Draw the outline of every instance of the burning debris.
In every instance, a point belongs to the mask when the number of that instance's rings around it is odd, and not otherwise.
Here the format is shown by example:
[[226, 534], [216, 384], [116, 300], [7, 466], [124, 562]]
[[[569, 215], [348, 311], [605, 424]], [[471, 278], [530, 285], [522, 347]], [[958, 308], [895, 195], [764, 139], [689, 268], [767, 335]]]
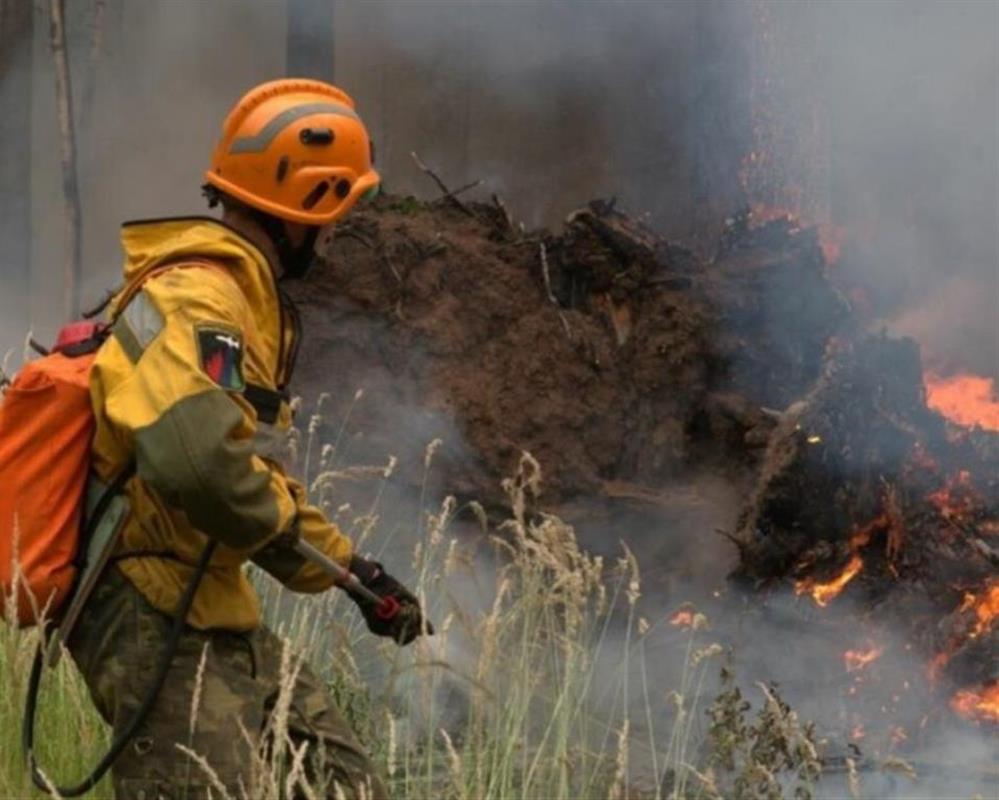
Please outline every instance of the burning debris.
[[[950, 706], [971, 719], [988, 720], [999, 676], [998, 584], [994, 578], [997, 562], [994, 538], [999, 517], [999, 436], [981, 428], [957, 428], [926, 407], [919, 353], [912, 341], [873, 337], [849, 342], [832, 342], [822, 376], [810, 393], [788, 411], [771, 438], [756, 489], [743, 514], [738, 536], [743, 556], [738, 575], [763, 587], [788, 578], [796, 590], [824, 608], [846, 592], [862, 609], [877, 609], [880, 618], [896, 620], [927, 657], [927, 676], [954, 696]], [[866, 661], [860, 653], [849, 653], [844, 657], [853, 668]]]
[[[339, 448], [331, 458], [376, 463], [389, 451], [418, 463], [426, 440], [446, 441], [437, 461], [449, 490], [490, 500], [522, 449], [534, 454], [546, 470], [546, 502], [553, 506], [585, 495], [650, 509], [670, 502], [662, 487], [694, 470], [711, 468], [752, 486], [734, 536], [741, 560], [735, 578], [754, 590], [788, 586], [821, 613], [847, 596], [865, 614], [896, 622], [907, 632], [906, 654], [921, 654], [927, 664], [923, 676], [901, 675], [882, 709], [893, 748], [928, 720], [893, 721], [893, 704], [926, 679], [950, 698], [950, 708], [981, 724], [996, 722], [999, 681], [996, 567], [999, 563], [999, 438], [987, 385], [972, 376], [939, 379], [925, 371], [915, 342], [858, 333], [847, 300], [826, 278], [831, 238], [780, 215], [762, 221], [750, 212], [731, 219], [711, 261], [658, 236], [604, 201], [570, 214], [561, 233], [524, 232], [513, 226], [502, 204], [465, 203], [448, 196], [435, 204], [384, 196], [337, 231], [328, 268], [294, 291], [311, 335], [303, 345], [299, 392], [307, 397], [332, 388], [324, 364], [336, 363], [338, 387], [322, 412]], [[893, 653], [872, 632], [841, 655], [850, 696], [880, 677]], [[676, 628], [693, 625], [693, 612], [683, 607], [667, 620]], [[859, 716], [847, 725], [860, 738], [872, 735]], [[365, 388], [365, 403], [356, 403], [357, 388]]]

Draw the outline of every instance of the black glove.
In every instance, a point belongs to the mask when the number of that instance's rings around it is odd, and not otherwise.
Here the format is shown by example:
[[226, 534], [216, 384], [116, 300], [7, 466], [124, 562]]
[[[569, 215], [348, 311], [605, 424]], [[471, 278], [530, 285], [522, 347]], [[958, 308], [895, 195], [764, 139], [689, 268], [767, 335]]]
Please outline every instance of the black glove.
[[[388, 619], [379, 614], [379, 607], [370, 600], [348, 589], [348, 593], [358, 606], [370, 631], [379, 636], [390, 637], [401, 645], [408, 645], [423, 632], [424, 622], [418, 598], [392, 576], [385, 572], [381, 564], [354, 556], [351, 560], [349, 568], [365, 587], [380, 597], [392, 597], [398, 604], [398, 611]], [[434, 634], [433, 625], [426, 621], [426, 634]]]

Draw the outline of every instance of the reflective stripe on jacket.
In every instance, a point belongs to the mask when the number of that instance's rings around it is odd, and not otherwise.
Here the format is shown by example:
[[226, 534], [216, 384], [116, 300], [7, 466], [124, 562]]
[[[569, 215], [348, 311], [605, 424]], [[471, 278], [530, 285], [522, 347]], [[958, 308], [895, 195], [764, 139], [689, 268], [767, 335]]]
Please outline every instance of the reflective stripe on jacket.
[[137, 475], [126, 488], [132, 511], [118, 547], [119, 568], [153, 606], [169, 614], [175, 609], [209, 536], [219, 543], [187, 619], [193, 627], [249, 630], [259, 625], [259, 603], [242, 566], [250, 560], [296, 591], [315, 592], [330, 588], [330, 578], [289, 549], [289, 534], [300, 534], [343, 565], [349, 563], [352, 543], [308, 501], [303, 487], [284, 473], [272, 443], [291, 428], [291, 411], [284, 398], [273, 404], [266, 425], [251, 402], [253, 393], [276, 394], [288, 382], [296, 333], [285, 315], [270, 265], [255, 246], [216, 220], [194, 218], [127, 224], [122, 232], [127, 285], [145, 279], [112, 328], [112, 335], [98, 354], [90, 379], [97, 423], [93, 464], [101, 480], [109, 481], [135, 458]]

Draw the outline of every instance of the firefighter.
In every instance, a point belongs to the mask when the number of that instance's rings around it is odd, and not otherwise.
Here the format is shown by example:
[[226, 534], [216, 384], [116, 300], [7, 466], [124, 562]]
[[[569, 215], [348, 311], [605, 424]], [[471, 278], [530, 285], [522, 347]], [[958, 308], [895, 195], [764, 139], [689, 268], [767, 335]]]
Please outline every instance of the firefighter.
[[[251, 782], [251, 751], [242, 730], [255, 737], [265, 731], [281, 682], [282, 642], [261, 623], [258, 599], [243, 567], [249, 560], [295, 592], [329, 590], [332, 579], [291, 547], [299, 536], [354, 573], [378, 596], [395, 598], [402, 612], [385, 621], [369, 600], [354, 596], [371, 631], [406, 645], [426, 630], [417, 598], [377, 564], [355, 555], [350, 540], [309, 501], [304, 487], [284, 472], [278, 450], [292, 422], [287, 393], [301, 337], [297, 314], [281, 288], [282, 281], [305, 274], [319, 234], [379, 186], [370, 140], [349, 96], [331, 85], [311, 80], [281, 80], [260, 85], [245, 95], [229, 113], [205, 179], [209, 204], [222, 206], [221, 221], [202, 216], [126, 223], [122, 231], [126, 284], [139, 289], [120, 294], [112, 304], [113, 327], [95, 362], [90, 380], [97, 422], [93, 451], [95, 476], [106, 486], [135, 469], [123, 490], [130, 510], [108, 566], [86, 603], [68, 643], [99, 710], [117, 736], [139, 709], [171, 629], [171, 622], [203, 556], [207, 556], [167, 678], [148, 717], [112, 768], [118, 798], [203, 797], [209, 792], [210, 777], [176, 745], [200, 755], [235, 798]], [[293, 742], [308, 743], [309, 773], [327, 796], [380, 798], [387, 795], [368, 758], [319, 679], [304, 665], [294, 685], [288, 725]], [[189, 719], [197, 684], [198, 719]]]

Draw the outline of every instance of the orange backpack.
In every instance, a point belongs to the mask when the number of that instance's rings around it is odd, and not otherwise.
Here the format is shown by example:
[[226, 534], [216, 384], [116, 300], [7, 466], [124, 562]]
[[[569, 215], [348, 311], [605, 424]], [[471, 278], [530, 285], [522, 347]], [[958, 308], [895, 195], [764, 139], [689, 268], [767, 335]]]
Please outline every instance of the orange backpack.
[[[81, 551], [91, 531], [83, 524], [93, 437], [96, 425], [88, 380], [98, 349], [107, 337], [110, 327], [148, 280], [172, 269], [213, 264], [192, 257], [181, 262], [168, 262], [149, 267], [120, 290], [109, 294], [100, 307], [86, 315], [89, 320], [115, 300], [109, 324], [86, 321], [72, 323], [61, 329], [55, 346], [49, 354], [34, 344], [43, 357], [25, 365], [0, 399], [0, 619], [15, 619], [22, 627], [57, 618], [73, 588], [84, 559]], [[87, 519], [88, 526], [100, 521], [112, 496], [118, 493], [133, 471], [131, 466], [107, 488]]]
[[91, 404], [89, 376], [98, 348], [105, 337], [105, 327], [94, 323], [77, 323], [63, 328], [54, 351], [24, 366], [0, 400], [0, 614], [25, 626], [55, 617], [72, 589], [77, 572], [77, 560], [95, 420]]

